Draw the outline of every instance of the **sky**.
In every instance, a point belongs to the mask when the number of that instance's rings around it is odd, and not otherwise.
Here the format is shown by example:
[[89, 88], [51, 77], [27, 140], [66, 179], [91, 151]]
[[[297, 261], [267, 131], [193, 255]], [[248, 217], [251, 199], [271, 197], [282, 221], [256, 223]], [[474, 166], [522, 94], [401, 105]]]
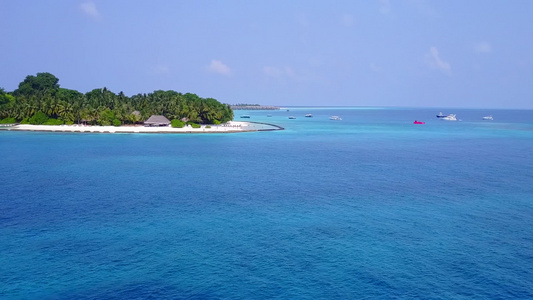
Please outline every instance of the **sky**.
[[48, 1], [26, 0], [0, 0], [0, 87], [12, 92], [26, 76], [48, 71], [58, 78], [60, 86], [85, 93], [94, 89], [105, 87], [116, 93], [122, 91], [128, 96], [160, 90], [172, 90], [183, 93], [194, 93], [203, 98], [214, 98], [226, 104], [244, 103], [289, 106], [375, 106], [533, 109], [533, 1], [439, 0], [268, 0], [187, 0], [60, 0]]

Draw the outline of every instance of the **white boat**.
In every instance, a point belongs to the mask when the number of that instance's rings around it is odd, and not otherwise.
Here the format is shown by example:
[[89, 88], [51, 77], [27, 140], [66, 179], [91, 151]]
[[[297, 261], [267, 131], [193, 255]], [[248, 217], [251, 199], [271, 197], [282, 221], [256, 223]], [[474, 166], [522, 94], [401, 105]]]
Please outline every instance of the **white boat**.
[[490, 116], [485, 116], [481, 119], [486, 120], [493, 120], [493, 119], [492, 115], [488, 115]]
[[443, 112], [439, 112], [439, 114], [435, 116], [438, 118], [442, 118], [447, 117], [441, 113]]
[[343, 119], [338, 116], [332, 116], [331, 115], [330, 120], [341, 120]]
[[305, 117], [313, 117], [312, 114], [306, 114]]
[[289, 116], [289, 119], [295, 119], [297, 118], [293, 116]]
[[442, 120], [453, 121], [457, 121], [456, 115], [455, 114], [451, 114], [447, 116], [441, 118]]

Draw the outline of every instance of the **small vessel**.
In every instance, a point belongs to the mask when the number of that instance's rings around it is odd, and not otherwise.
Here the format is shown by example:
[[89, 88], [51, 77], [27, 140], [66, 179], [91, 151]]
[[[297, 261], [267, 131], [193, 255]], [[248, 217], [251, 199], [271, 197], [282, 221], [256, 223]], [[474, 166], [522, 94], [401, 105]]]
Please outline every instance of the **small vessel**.
[[295, 119], [297, 118], [293, 116], [289, 116], [289, 119]]
[[305, 117], [313, 117], [312, 114], [306, 114]]
[[488, 115], [490, 116], [485, 116], [481, 119], [486, 120], [493, 120], [493, 119], [492, 115]]
[[425, 124], [425, 122], [415, 120], [413, 124]]
[[441, 113], [443, 112], [439, 112], [439, 114], [435, 116], [438, 118], [445, 118], [446, 116]]
[[250, 116], [248, 115], [241, 115], [240, 118], [250, 118]]
[[447, 116], [441, 118], [442, 120], [453, 121], [457, 121], [456, 115], [455, 114], [451, 114]]
[[272, 117], [272, 115], [270, 114], [268, 114], [267, 117]]
[[338, 116], [332, 116], [331, 115], [330, 120], [341, 120], [343, 119]]

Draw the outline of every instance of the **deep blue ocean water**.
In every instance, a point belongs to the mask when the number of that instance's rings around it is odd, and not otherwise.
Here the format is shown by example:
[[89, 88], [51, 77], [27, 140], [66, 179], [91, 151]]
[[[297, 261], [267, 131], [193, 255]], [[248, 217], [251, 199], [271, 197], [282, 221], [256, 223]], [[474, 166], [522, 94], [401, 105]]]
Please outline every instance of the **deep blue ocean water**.
[[[0, 299], [351, 299], [533, 299], [533, 110], [449, 110], [442, 113], [457, 113], [458, 122], [438, 121], [436, 109], [291, 107], [288, 111], [235, 111], [237, 121], [242, 113], [251, 115], [250, 121], [271, 122], [287, 128], [282, 131], [223, 134], [135, 134], [43, 133], [0, 131]], [[495, 121], [481, 121], [482, 116], [492, 114]], [[343, 121], [329, 121], [330, 115], [339, 115]], [[426, 125], [412, 125], [413, 120], [425, 121]], [[311, 112], [314, 118], [303, 118]]]

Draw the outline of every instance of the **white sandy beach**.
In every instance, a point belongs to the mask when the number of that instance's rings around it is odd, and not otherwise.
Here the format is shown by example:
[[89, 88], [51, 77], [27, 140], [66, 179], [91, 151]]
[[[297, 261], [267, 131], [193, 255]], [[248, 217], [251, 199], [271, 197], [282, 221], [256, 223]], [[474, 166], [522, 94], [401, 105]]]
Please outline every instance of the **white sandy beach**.
[[95, 126], [73, 125], [37, 125], [21, 124], [6, 128], [7, 130], [28, 131], [64, 132], [104, 133], [223, 133], [236, 132], [255, 131], [259, 129], [252, 127], [249, 122], [230, 121], [228, 123], [220, 125], [209, 125], [212, 127], [207, 129], [205, 124], [200, 128], [193, 128], [188, 125], [182, 128], [173, 128], [169, 126], [157, 127], [133, 126]]

